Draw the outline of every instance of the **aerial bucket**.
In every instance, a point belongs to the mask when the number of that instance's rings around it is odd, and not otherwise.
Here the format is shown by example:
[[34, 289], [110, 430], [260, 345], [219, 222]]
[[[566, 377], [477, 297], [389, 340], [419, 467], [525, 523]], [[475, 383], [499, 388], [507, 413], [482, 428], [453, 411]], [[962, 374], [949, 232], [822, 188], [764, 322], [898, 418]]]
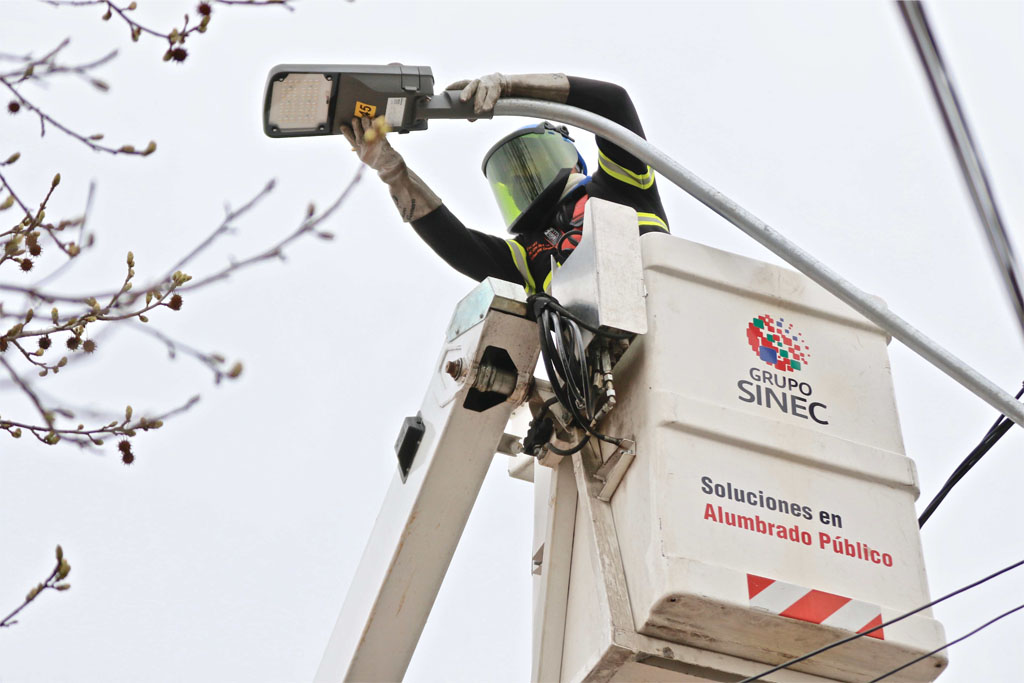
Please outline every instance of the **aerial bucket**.
[[[551, 470], [535, 467], [539, 514], [549, 522], [537, 524], [534, 679], [544, 680], [737, 680], [917, 608], [930, 601], [914, 504], [919, 492], [915, 465], [904, 453], [884, 332], [804, 276], [789, 270], [669, 236], [647, 235], [641, 241], [648, 332], [636, 338], [614, 371], [619, 403], [600, 426], [602, 432], [634, 440], [632, 464], [610, 496], [601, 474], [620, 453], [610, 443], [587, 449]], [[869, 680], [944, 644], [944, 631], [928, 610], [771, 676], [770, 680]], [[898, 680], [932, 681], [945, 667], [946, 657], [937, 654], [901, 672]]]

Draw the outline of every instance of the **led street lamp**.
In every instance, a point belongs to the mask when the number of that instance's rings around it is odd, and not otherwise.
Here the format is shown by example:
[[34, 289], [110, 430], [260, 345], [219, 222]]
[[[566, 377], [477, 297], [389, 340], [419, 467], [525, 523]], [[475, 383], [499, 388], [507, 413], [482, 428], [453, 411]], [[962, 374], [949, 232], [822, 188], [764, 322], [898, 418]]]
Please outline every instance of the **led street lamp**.
[[458, 100], [459, 91], [446, 91], [435, 97], [433, 93], [434, 78], [429, 66], [383, 65], [278, 65], [269, 74], [264, 100], [263, 118], [264, 132], [271, 137], [290, 137], [340, 134], [340, 125], [347, 125], [355, 117], [384, 117], [391, 129], [400, 133], [426, 129], [428, 118], [489, 118], [489, 114], [474, 114], [471, 102], [463, 103]]

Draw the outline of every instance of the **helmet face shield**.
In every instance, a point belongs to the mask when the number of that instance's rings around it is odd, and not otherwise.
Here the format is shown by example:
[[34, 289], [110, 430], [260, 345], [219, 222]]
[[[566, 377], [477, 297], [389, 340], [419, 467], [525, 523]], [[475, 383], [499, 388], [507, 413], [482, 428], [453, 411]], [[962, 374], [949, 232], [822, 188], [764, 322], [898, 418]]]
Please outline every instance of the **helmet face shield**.
[[579, 155], [574, 145], [559, 132], [549, 129], [542, 132], [529, 132], [507, 139], [489, 154], [483, 169], [499, 207], [506, 226], [510, 226], [565, 170], [574, 168], [578, 164]]

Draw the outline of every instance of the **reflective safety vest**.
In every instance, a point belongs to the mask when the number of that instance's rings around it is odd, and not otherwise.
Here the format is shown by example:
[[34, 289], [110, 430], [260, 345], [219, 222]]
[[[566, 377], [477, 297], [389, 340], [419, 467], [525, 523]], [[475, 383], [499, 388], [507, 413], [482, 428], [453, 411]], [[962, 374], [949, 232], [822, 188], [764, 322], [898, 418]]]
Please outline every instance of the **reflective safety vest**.
[[[572, 231], [581, 230], [586, 202], [590, 198], [585, 194], [576, 201], [568, 226], [568, 231], [548, 236], [548, 241], [554, 250], [544, 252], [549, 258], [555, 256], [553, 267], [557, 268], [561, 265], [557, 258], [561, 254], [574, 250], [581, 240], [581, 234], [572, 234]], [[525, 249], [517, 240], [509, 239], [506, 242], [510, 250], [515, 267], [523, 279], [525, 290], [529, 296], [538, 292], [535, 280], [529, 266], [529, 259]], [[541, 291], [549, 292], [553, 270], [546, 275], [541, 287]], [[549, 228], [554, 233], [556, 228]]]
[[[560, 256], [566, 256], [576, 248], [583, 236], [573, 231], [582, 230], [585, 206], [590, 197], [585, 194], [576, 201], [565, 232], [549, 236], [548, 241], [554, 250], [544, 252], [548, 257], [555, 256], [554, 268], [560, 267], [561, 263], [556, 259]], [[510, 250], [513, 262], [522, 279], [528, 295], [536, 294], [538, 290], [534, 276], [529, 267], [530, 261], [526, 250], [517, 240], [509, 239], [506, 242]], [[642, 233], [649, 232], [651, 227], [668, 233], [668, 227], [663, 219], [653, 213], [638, 212], [638, 225]], [[539, 291], [549, 292], [553, 269], [546, 276]], [[554, 233], [557, 228], [549, 228]]]

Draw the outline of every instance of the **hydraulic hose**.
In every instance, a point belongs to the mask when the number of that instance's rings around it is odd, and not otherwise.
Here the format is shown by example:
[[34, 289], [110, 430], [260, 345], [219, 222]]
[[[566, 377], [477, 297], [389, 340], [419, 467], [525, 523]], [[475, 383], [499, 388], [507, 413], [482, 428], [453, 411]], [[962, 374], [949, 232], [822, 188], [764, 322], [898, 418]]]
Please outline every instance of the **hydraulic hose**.
[[522, 116], [554, 120], [584, 129], [611, 141], [649, 165], [665, 178], [721, 216], [828, 291], [954, 380], [1018, 424], [1024, 425], [1024, 406], [996, 384], [979, 373], [880, 303], [830, 269], [777, 231], [642, 138], [622, 126], [590, 112], [562, 104], [530, 99], [510, 98], [499, 100], [494, 109], [495, 116]]

